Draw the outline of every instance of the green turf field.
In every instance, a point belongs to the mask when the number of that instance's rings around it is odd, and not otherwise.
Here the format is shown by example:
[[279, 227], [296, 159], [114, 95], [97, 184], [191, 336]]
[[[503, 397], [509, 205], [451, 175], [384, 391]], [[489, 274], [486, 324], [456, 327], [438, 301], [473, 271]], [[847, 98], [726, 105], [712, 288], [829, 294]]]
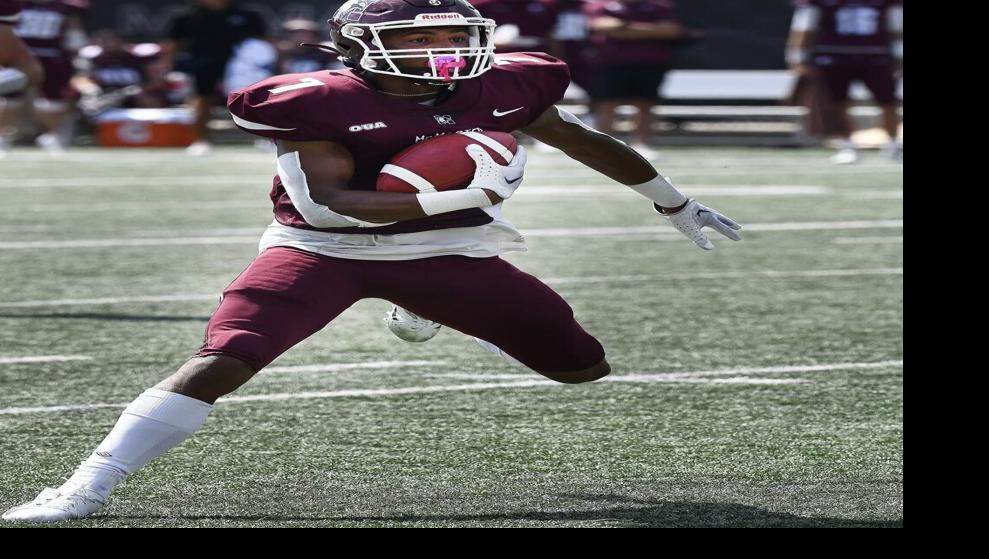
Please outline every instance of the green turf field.
[[[902, 494], [902, 167], [869, 153], [857, 166], [832, 167], [824, 150], [664, 148], [657, 167], [687, 193], [744, 224], [741, 244], [713, 235], [717, 250], [705, 252], [674, 232], [639, 196], [561, 155], [531, 152], [524, 186], [506, 206], [506, 215], [527, 236], [530, 250], [506, 258], [548, 282], [570, 302], [583, 325], [603, 342], [615, 372], [600, 382], [574, 386], [554, 384], [486, 352], [463, 334], [445, 329], [427, 344], [407, 344], [389, 334], [381, 320], [389, 304], [379, 299], [361, 301], [317, 335], [287, 353], [216, 409], [199, 434], [121, 484], [99, 516], [75, 524], [89, 526], [902, 526]], [[259, 235], [271, 219], [268, 192], [274, 157], [246, 148], [226, 148], [207, 158], [191, 159], [177, 151], [75, 150], [61, 160], [15, 149], [0, 165], [0, 510], [31, 499], [45, 486], [57, 486], [106, 434], [127, 402], [177, 368], [198, 346], [220, 291], [253, 259]]]

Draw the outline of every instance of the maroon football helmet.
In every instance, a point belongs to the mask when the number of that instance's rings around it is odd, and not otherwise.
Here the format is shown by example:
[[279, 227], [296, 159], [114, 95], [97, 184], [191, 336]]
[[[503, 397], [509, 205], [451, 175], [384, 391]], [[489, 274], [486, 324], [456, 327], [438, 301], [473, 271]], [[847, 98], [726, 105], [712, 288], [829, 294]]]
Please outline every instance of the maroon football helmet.
[[[486, 19], [466, 0], [350, 0], [340, 7], [329, 22], [331, 44], [346, 65], [374, 73], [418, 79], [426, 78], [440, 82], [475, 78], [490, 69], [494, 56], [494, 47], [491, 36], [495, 26], [494, 20]], [[427, 49], [385, 49], [379, 35], [382, 31], [428, 27], [451, 27], [463, 27], [469, 32], [469, 46], [461, 48]], [[421, 73], [409, 73], [399, 68], [395, 59], [428, 58], [430, 70]]]

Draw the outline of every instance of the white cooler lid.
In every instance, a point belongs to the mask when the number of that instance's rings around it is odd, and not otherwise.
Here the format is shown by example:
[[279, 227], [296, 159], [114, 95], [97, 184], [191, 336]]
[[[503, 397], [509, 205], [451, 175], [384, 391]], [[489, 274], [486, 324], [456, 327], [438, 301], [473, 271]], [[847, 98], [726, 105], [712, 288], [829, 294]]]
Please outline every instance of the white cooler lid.
[[190, 108], [137, 108], [133, 109], [113, 109], [100, 114], [97, 118], [98, 123], [135, 121], [144, 122], [167, 123], [193, 124], [195, 120], [194, 111]]

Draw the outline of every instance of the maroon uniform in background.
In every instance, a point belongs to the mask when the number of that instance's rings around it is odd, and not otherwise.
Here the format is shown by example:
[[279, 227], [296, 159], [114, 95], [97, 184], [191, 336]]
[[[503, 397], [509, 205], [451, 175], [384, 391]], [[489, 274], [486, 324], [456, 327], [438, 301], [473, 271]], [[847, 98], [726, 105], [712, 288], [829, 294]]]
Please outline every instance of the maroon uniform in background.
[[55, 101], [61, 101], [72, 95], [69, 83], [73, 73], [72, 58], [75, 53], [69, 52], [65, 46], [67, 24], [70, 17], [77, 16], [89, 9], [89, 3], [85, 0], [24, 0], [23, 10], [15, 31], [41, 63], [45, 71], [45, 80], [41, 88], [43, 98]]
[[486, 18], [494, 19], [498, 26], [515, 25], [519, 30], [519, 35], [523, 42], [516, 46], [497, 46], [497, 52], [502, 53], [534, 51], [545, 52], [549, 50], [548, 40], [556, 24], [559, 9], [557, 0], [475, 0], [471, 3]]
[[156, 61], [161, 51], [157, 45], [147, 43], [138, 45], [127, 45], [121, 52], [108, 52], [97, 46], [88, 46], [80, 50], [79, 56], [89, 63], [88, 76], [106, 92], [134, 85], [143, 85], [149, 77], [146, 70], [147, 65]]
[[[609, 37], [601, 33], [591, 32], [591, 43], [594, 47], [594, 61], [601, 65], [646, 64], [667, 64], [672, 56], [671, 42], [666, 40], [652, 39], [624, 39]], [[679, 20], [672, 0], [633, 0], [622, 2], [607, 0], [595, 0], [586, 3], [584, 10], [590, 20], [607, 16], [630, 22], [640, 22], [651, 23], [669, 20]]]
[[895, 104], [895, 90], [894, 67], [887, 18], [889, 8], [902, 5], [902, 0], [796, 0], [796, 6], [812, 6], [818, 9], [819, 15], [811, 57], [811, 64], [818, 69], [833, 100], [839, 102], [847, 102], [850, 83], [857, 79], [865, 83], [879, 104]]
[[5, 24], [12, 25], [16, 23], [22, 8], [19, 0], [0, 0], [0, 24]]
[[[588, 63], [594, 72], [590, 84], [590, 93], [595, 100], [627, 99], [658, 99], [658, 90], [668, 70], [672, 52], [670, 41], [655, 39], [625, 39], [611, 37], [602, 32], [591, 31]], [[586, 3], [584, 10], [590, 22], [603, 17], [617, 18], [625, 22], [639, 22], [652, 23], [677, 19], [674, 3], [670, 0], [632, 0], [620, 2], [607, 0], [595, 0]]]
[[[294, 206], [279, 176], [271, 193], [276, 221], [261, 240], [262, 253], [224, 292], [221, 304], [211, 319], [199, 355], [231, 355], [259, 370], [285, 351], [322, 328], [361, 298], [383, 298], [424, 317], [494, 344], [534, 370], [547, 373], [585, 370], [604, 360], [604, 348], [578, 324], [569, 305], [546, 285], [496, 256], [522, 241], [512, 225], [500, 218], [501, 206], [460, 211], [385, 226], [316, 229], [307, 224]], [[570, 81], [565, 63], [542, 53], [499, 55], [493, 68], [477, 78], [456, 82], [456, 88], [433, 106], [376, 91], [360, 74], [350, 70], [276, 76], [229, 95], [228, 106], [239, 128], [258, 135], [290, 141], [331, 141], [345, 146], [354, 157], [355, 173], [348, 187], [359, 190], [374, 190], [379, 171], [397, 151], [432, 137], [467, 130], [514, 131], [525, 127], [561, 99]]]
[[568, 65], [571, 72], [572, 80], [586, 90], [589, 86], [591, 74], [588, 60], [590, 47], [588, 43], [589, 36], [588, 17], [584, 10], [585, 0], [558, 0], [558, 14], [552, 37], [559, 51], [559, 55]]

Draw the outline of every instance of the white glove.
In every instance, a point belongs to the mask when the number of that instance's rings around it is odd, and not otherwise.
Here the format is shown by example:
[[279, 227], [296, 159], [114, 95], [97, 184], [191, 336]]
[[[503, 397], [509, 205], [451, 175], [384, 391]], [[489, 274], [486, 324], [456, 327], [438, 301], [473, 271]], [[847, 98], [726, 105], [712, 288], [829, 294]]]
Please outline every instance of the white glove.
[[658, 212], [667, 217], [675, 228], [703, 249], [708, 250], [714, 250], [714, 245], [700, 228], [707, 226], [735, 241], [740, 241], [741, 237], [734, 230], [740, 230], [741, 226], [729, 218], [713, 209], [706, 207], [691, 199], [681, 210], [673, 214], [666, 214], [660, 211], [658, 206], [654, 206]]
[[466, 187], [490, 190], [505, 200], [511, 197], [521, 183], [527, 158], [526, 151], [523, 146], [519, 145], [516, 153], [507, 166], [499, 165], [480, 144], [471, 144], [465, 148], [469, 156], [475, 161], [476, 167], [473, 181]]

